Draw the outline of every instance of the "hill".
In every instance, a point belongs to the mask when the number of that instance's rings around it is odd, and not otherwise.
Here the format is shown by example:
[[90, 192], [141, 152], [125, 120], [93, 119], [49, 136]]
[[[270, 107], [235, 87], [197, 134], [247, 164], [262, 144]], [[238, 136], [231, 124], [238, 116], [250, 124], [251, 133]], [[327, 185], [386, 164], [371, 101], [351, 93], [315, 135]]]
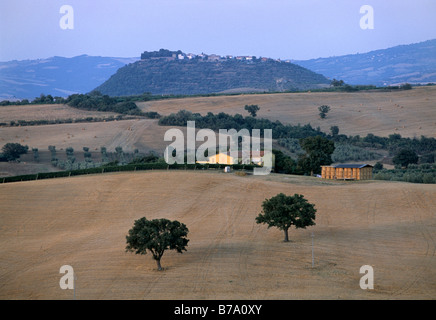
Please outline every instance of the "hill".
[[[419, 137], [423, 135], [429, 137], [436, 137], [436, 116], [433, 102], [436, 98], [436, 86], [427, 86], [423, 87], [416, 87], [411, 90], [386, 92], [376, 91], [363, 91], [351, 93], [341, 92], [316, 92], [294, 93], [259, 94], [207, 97], [194, 97], [143, 102], [137, 102], [138, 106], [144, 111], [154, 111], [164, 115], [176, 113], [180, 110], [186, 110], [204, 115], [209, 112], [248, 115], [243, 106], [253, 104], [258, 105], [260, 109], [257, 113], [257, 117], [294, 125], [310, 123], [314, 128], [319, 126], [322, 132], [329, 133], [331, 126], [338, 126], [342, 134], [365, 136], [369, 133], [386, 137], [394, 133], [398, 133], [404, 137]], [[325, 119], [320, 119], [318, 107], [325, 104], [332, 107]]]
[[247, 57], [223, 57], [215, 55], [191, 55], [178, 51], [174, 52], [162, 49], [157, 52], [143, 52], [141, 60], [127, 65], [121, 68], [105, 82], [96, 88], [99, 92], [112, 96], [138, 95], [147, 92], [154, 94], [182, 94], [187, 95], [226, 92], [243, 92], [299, 90], [304, 90], [329, 86], [329, 81], [323, 76], [289, 62], [279, 61], [265, 58]]
[[380, 86], [395, 85], [404, 83], [417, 84], [436, 83], [436, 39], [414, 44], [396, 46], [391, 48], [373, 51], [366, 53], [314, 59], [302, 61], [294, 61], [292, 62], [321, 74], [331, 79], [335, 79], [342, 80], [346, 83], [353, 85], [373, 85]]
[[[143, 102], [137, 102], [139, 108], [146, 112], [156, 111], [165, 116], [183, 109], [204, 115], [209, 112], [248, 115], [244, 108], [245, 104], [256, 104], [260, 107], [258, 117], [293, 125], [310, 123], [314, 128], [320, 127], [321, 131], [329, 134], [331, 126], [338, 126], [341, 134], [365, 137], [369, 133], [385, 137], [397, 133], [403, 137], [418, 138], [422, 136], [436, 138], [436, 118], [433, 102], [436, 98], [436, 86], [425, 86], [403, 91], [379, 92], [361, 91], [352, 93], [338, 92], [319, 92], [233, 95], [229, 96], [194, 97]], [[33, 158], [32, 151], [22, 157], [22, 163], [0, 163], [0, 176], [45, 172], [50, 165], [49, 153], [47, 163], [43, 163], [42, 152], [48, 153], [48, 145], [54, 145], [63, 157], [67, 148], [72, 147], [79, 155], [83, 147], [89, 147], [91, 151], [96, 153], [93, 158], [100, 158], [100, 147], [106, 147], [109, 152], [114, 152], [116, 147], [121, 146], [125, 152], [132, 152], [136, 149], [145, 153], [151, 151], [162, 154], [169, 143], [164, 141], [164, 136], [169, 127], [157, 125], [158, 120], [148, 119], [134, 119], [130, 120], [79, 123], [67, 123], [47, 125], [17, 126], [0, 125], [0, 147], [9, 142], [16, 142], [34, 148], [38, 148], [41, 153], [41, 163], [36, 165], [44, 167], [31, 168]], [[63, 120], [71, 118], [82, 119], [89, 117], [106, 118], [113, 117], [113, 113], [79, 110], [66, 105], [50, 104], [45, 105], [7, 106], [0, 107], [0, 123], [8, 124], [10, 121]], [[320, 119], [318, 107], [324, 103], [332, 107], [325, 119]]]
[[137, 60], [139, 58], [123, 58], [101, 57], [83, 55], [71, 58], [59, 57], [53, 57], [45, 59], [16, 61], [0, 62], [0, 100], [33, 99], [41, 94], [64, 97], [74, 93], [85, 93], [90, 91], [105, 81], [119, 68], [130, 62]]
[[[73, 299], [73, 290], [61, 290], [59, 268], [66, 264], [72, 266], [77, 276], [75, 299], [251, 299], [434, 299], [436, 271], [434, 251], [436, 191], [433, 185], [373, 181], [357, 183], [323, 181], [312, 177], [280, 176], [244, 176], [212, 172], [154, 171], [96, 175], [6, 184], [0, 184], [0, 254], [2, 261], [0, 272], [0, 299]], [[165, 253], [162, 259], [163, 272], [158, 272], [150, 255], [136, 255], [125, 252], [125, 236], [135, 220], [145, 216], [149, 219], [166, 218], [183, 222], [189, 228], [187, 252], [180, 254], [172, 252]], [[302, 194], [317, 207], [316, 225], [307, 229], [290, 230], [290, 243], [284, 243], [282, 231], [254, 223], [262, 201], [279, 193]], [[359, 268], [370, 264], [374, 269], [374, 290], [361, 290]], [[314, 236], [314, 268], [311, 264], [311, 232]]]

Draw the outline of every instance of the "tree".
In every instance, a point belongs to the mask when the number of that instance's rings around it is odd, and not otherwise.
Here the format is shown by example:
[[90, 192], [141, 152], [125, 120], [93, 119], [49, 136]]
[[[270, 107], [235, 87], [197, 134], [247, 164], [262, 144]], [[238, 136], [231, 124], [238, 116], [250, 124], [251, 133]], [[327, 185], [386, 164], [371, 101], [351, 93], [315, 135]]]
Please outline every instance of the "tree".
[[383, 164], [381, 162], [377, 162], [374, 166], [373, 169], [375, 172], [380, 171], [383, 169]]
[[244, 109], [249, 112], [252, 117], [256, 117], [257, 113], [257, 112], [259, 109], [258, 105], [245, 105]]
[[407, 83], [404, 84], [399, 87], [404, 90], [408, 90], [412, 89], [412, 88], [411, 84]]
[[321, 171], [321, 165], [329, 165], [334, 162], [331, 157], [335, 149], [334, 142], [320, 136], [316, 136], [314, 137], [310, 137], [300, 140], [300, 144], [302, 148], [306, 151], [305, 155], [301, 156], [298, 162], [299, 165], [305, 173], [315, 173], [319, 174]]
[[74, 153], [74, 149], [72, 147], [68, 147], [64, 150], [66, 151], [67, 159], [69, 160], [71, 164], [75, 162], [76, 158], [75, 160]]
[[344, 85], [345, 84], [343, 80], [340, 80], [334, 79], [331, 81], [331, 85], [333, 85], [335, 87], [340, 87]]
[[32, 148], [33, 155], [34, 159], [35, 162], [39, 162], [40, 157], [39, 156], [39, 149], [37, 148]]
[[313, 204], [309, 203], [304, 197], [303, 195], [295, 194], [292, 196], [286, 196], [283, 192], [273, 197], [264, 201], [262, 205], [263, 211], [256, 218], [256, 223], [263, 223], [268, 225], [268, 228], [272, 227], [276, 227], [280, 230], [284, 230], [284, 241], [289, 242], [288, 229], [293, 225], [297, 228], [305, 228], [309, 226], [315, 225], [315, 218], [316, 210]]
[[394, 164], [399, 165], [403, 167], [407, 167], [410, 164], [415, 164], [417, 163], [419, 158], [415, 151], [408, 149], [401, 149], [394, 157], [392, 161], [393, 161]]
[[12, 161], [18, 159], [22, 154], [26, 154], [28, 150], [28, 146], [24, 146], [18, 143], [6, 143], [2, 148], [3, 157], [8, 161]]
[[166, 249], [175, 250], [179, 253], [186, 251], [186, 247], [189, 240], [186, 238], [189, 231], [185, 224], [175, 221], [171, 221], [167, 219], [159, 219], [147, 220], [145, 217], [135, 220], [132, 230], [131, 228], [126, 238], [127, 242], [126, 251], [133, 252], [136, 254], [146, 254], [147, 250], [151, 252], [154, 260], [156, 260], [157, 266], [159, 271], [163, 270], [161, 266], [160, 261]]
[[323, 105], [318, 108], [318, 109], [320, 112], [319, 114], [322, 119], [323, 119], [327, 116], [326, 115], [330, 110], [330, 106], [326, 105]]
[[337, 126], [331, 126], [330, 130], [332, 134], [333, 137], [337, 136], [339, 133], [339, 127]]
[[275, 160], [274, 171], [278, 173], [293, 174], [297, 173], [296, 172], [297, 163], [290, 157], [286, 155], [281, 151], [274, 149], [272, 151], [275, 157]]
[[91, 162], [93, 160], [91, 159], [92, 155], [90, 151], [89, 153], [89, 147], [83, 147], [85, 161], [87, 162]]

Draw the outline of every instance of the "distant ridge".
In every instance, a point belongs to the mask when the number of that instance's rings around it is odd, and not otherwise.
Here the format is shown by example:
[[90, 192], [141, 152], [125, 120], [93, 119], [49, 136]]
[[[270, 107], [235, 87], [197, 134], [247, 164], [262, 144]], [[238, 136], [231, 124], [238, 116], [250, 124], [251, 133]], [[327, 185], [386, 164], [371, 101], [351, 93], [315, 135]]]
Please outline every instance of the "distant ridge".
[[353, 85], [372, 85], [381, 86], [396, 85], [404, 83], [419, 84], [436, 83], [436, 39], [407, 45], [401, 45], [385, 49], [373, 51], [366, 53], [314, 59], [301, 61], [292, 61], [292, 62], [321, 74], [331, 79], [343, 80], [345, 83]]
[[304, 90], [327, 87], [332, 79], [343, 80], [346, 84], [386, 86], [406, 83], [415, 84], [436, 83], [436, 39], [413, 44], [397, 46], [365, 53], [307, 60], [289, 60], [283, 61], [260, 57], [243, 56], [239, 57], [198, 54], [186, 54], [181, 51], [162, 50], [142, 53], [142, 57], [130, 58], [102, 57], [83, 55], [71, 58], [55, 57], [44, 59], [0, 62], [0, 100], [33, 99], [41, 94], [64, 97], [74, 93], [87, 93], [97, 88], [104, 94], [115, 95], [151, 93], [156, 94], [176, 94], [258, 92]]
[[58, 57], [57, 56], [45, 59], [0, 62], [0, 100], [33, 99], [41, 94], [64, 97], [74, 93], [87, 93], [105, 81], [121, 67], [128, 63], [138, 60], [140, 58], [123, 58], [101, 57], [83, 55], [70, 58]]
[[285, 91], [305, 90], [329, 86], [329, 81], [324, 76], [287, 61], [283, 61], [266, 58], [258, 58], [250, 56], [220, 56], [213, 54], [187, 54], [180, 51], [161, 50], [152, 52], [144, 52], [141, 56], [141, 60], [127, 65], [121, 68], [105, 82], [95, 89], [102, 93], [113, 96], [141, 94], [147, 92], [154, 94], [182, 94], [186, 95], [193, 94], [202, 94], [228, 92]]

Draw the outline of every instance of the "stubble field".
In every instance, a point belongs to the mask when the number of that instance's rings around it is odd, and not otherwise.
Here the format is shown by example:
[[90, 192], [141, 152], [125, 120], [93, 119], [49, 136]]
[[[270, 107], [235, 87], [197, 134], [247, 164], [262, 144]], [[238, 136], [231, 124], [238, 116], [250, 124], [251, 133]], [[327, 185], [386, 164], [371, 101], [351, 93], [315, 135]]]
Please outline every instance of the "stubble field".
[[[245, 105], [257, 104], [259, 106], [258, 117], [293, 125], [310, 123], [314, 128], [319, 126], [322, 131], [329, 133], [331, 126], [338, 126], [341, 133], [348, 135], [358, 135], [365, 136], [369, 133], [385, 137], [396, 132], [404, 137], [419, 137], [423, 135], [429, 137], [436, 137], [436, 113], [434, 101], [436, 101], [436, 86], [429, 87], [419, 87], [411, 90], [384, 92], [374, 91], [364, 91], [351, 93], [339, 92], [317, 92], [295, 93], [260, 94], [210, 97], [198, 97], [137, 103], [145, 111], [156, 111], [164, 115], [176, 112], [183, 109], [200, 113], [204, 115], [208, 112], [218, 113], [223, 112], [231, 114], [239, 113], [245, 116], [249, 114], [244, 109]], [[331, 108], [325, 119], [320, 119], [318, 107], [322, 105], [329, 105]]]
[[[373, 181], [352, 182], [326, 181], [315, 178], [284, 175], [254, 176], [240, 176], [219, 172], [187, 171], [155, 171], [138, 173], [120, 173], [15, 183], [0, 185], [0, 299], [73, 299], [73, 290], [61, 290], [59, 267], [71, 264], [77, 276], [76, 299], [434, 299], [436, 295], [436, 263], [435, 254], [436, 216], [436, 189], [434, 185]], [[185, 223], [190, 230], [188, 251], [181, 254], [167, 251], [162, 258], [163, 272], [158, 272], [150, 254], [143, 256], [125, 252], [125, 236], [135, 220], [144, 216], [148, 218], [167, 218]], [[261, 210], [261, 201], [279, 193], [302, 194], [317, 207], [316, 226], [306, 229], [290, 230], [290, 242], [284, 243], [282, 231], [254, 223]], [[370, 264], [374, 269], [374, 290], [361, 290], [359, 268]], [[312, 267], [311, 244], [312, 231], [314, 236], [314, 267]]]

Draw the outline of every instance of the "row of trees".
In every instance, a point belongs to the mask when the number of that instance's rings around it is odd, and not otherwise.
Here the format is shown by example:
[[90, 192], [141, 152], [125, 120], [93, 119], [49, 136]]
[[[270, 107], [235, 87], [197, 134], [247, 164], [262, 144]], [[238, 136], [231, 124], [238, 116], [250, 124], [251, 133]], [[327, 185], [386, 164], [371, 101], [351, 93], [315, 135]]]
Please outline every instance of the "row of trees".
[[376, 90], [374, 89], [383, 90], [410, 90], [412, 89], [412, 85], [408, 83], [405, 83], [401, 85], [393, 86], [381, 87], [377, 87], [373, 85], [353, 85], [346, 84], [343, 80], [339, 80], [334, 78], [331, 82], [330, 84], [331, 84], [334, 90], [338, 91], [353, 92], [363, 90]]
[[408, 164], [407, 168], [403, 167], [398, 167], [390, 170], [381, 168], [376, 171], [374, 166], [374, 179], [379, 180], [400, 181], [414, 183], [419, 183], [432, 184], [436, 183], [436, 164]]
[[[134, 221], [134, 225], [128, 232], [126, 239], [127, 244], [126, 248], [126, 252], [132, 252], [143, 255], [150, 251], [159, 271], [163, 270], [161, 263], [161, 258], [166, 250], [174, 250], [179, 253], [185, 252], [189, 241], [187, 237], [189, 230], [185, 224], [178, 221], [172, 221], [164, 218], [148, 220], [146, 216]], [[255, 219], [257, 224], [265, 224], [269, 227], [275, 227], [284, 232], [284, 241], [288, 243], [289, 239], [288, 231], [291, 226], [295, 226], [295, 228], [304, 228], [315, 225], [316, 211], [314, 204], [310, 203], [300, 194], [295, 194], [292, 196], [287, 196], [280, 192], [278, 195], [265, 200], [262, 204], [262, 211]]]
[[[124, 152], [121, 146], [115, 148], [115, 153], [108, 153], [106, 147], [100, 147], [101, 158], [101, 162], [98, 162], [97, 165], [103, 165], [111, 162], [122, 165], [125, 164], [136, 164], [157, 162], [163, 160], [153, 153], [145, 154], [140, 153], [138, 149], [135, 149], [133, 153], [128, 153]], [[50, 160], [53, 165], [62, 169], [70, 170], [92, 168], [97, 166], [93, 162], [92, 154], [89, 147], [82, 147], [83, 152], [84, 162], [89, 165], [84, 165], [76, 161], [75, 150], [71, 147], [67, 147], [65, 150], [66, 160], [59, 160], [58, 155], [58, 151], [54, 145], [49, 145], [48, 150], [50, 153]], [[29, 146], [24, 146], [19, 143], [7, 143], [2, 147], [0, 155], [0, 161], [15, 161], [19, 159], [22, 154], [27, 154], [29, 150]], [[32, 148], [33, 158], [35, 162], [40, 162], [40, 152], [38, 148]], [[76, 167], [72, 165], [77, 164]]]
[[[369, 148], [373, 149], [386, 150], [393, 156], [403, 149], [409, 149], [426, 158], [429, 155], [433, 154], [436, 150], [436, 139], [432, 137], [408, 138], [403, 137], [399, 134], [392, 134], [387, 137], [382, 137], [369, 133], [364, 138], [359, 135], [351, 136], [340, 134], [338, 125], [330, 128], [331, 134], [322, 133], [319, 127], [315, 129], [309, 124], [303, 126], [299, 125], [285, 125], [278, 121], [271, 121], [267, 119], [260, 119], [255, 117], [256, 113], [259, 109], [257, 105], [245, 106], [245, 109], [252, 115], [244, 117], [240, 114], [230, 115], [223, 112], [216, 114], [210, 112], [203, 116], [198, 113], [194, 113], [184, 110], [160, 118], [159, 125], [170, 126], [186, 126], [187, 121], [195, 121], [197, 128], [207, 128], [217, 131], [220, 129], [229, 129], [233, 128], [239, 130], [244, 128], [249, 130], [256, 129], [272, 129], [273, 139], [279, 139], [284, 144], [291, 139], [302, 139], [313, 136], [319, 136], [324, 137], [335, 142], [337, 146], [342, 144], [341, 150], [345, 151], [345, 147], [349, 151], [351, 146], [361, 148], [360, 153], [365, 149]], [[367, 153], [370, 161], [376, 154]], [[353, 153], [359, 152], [357, 148], [353, 148]], [[362, 154], [355, 157], [363, 158]], [[293, 142], [293, 149], [297, 148]], [[294, 152], [291, 148], [290, 152]]]
[[245, 117], [240, 114], [230, 115], [222, 112], [217, 114], [209, 112], [204, 116], [198, 113], [194, 113], [185, 110], [181, 110], [176, 113], [161, 117], [158, 123], [163, 126], [186, 126], [188, 121], [195, 121], [196, 128], [208, 128], [217, 132], [220, 129], [234, 129], [238, 130], [243, 129], [247, 129], [251, 131], [253, 129], [260, 129], [261, 131], [265, 129], [272, 129], [273, 139], [288, 138], [295, 138], [297, 139], [320, 135], [321, 136], [326, 136], [319, 128], [315, 129], [309, 124], [303, 126], [299, 125], [294, 126], [290, 125], [285, 125], [278, 121], [273, 121], [266, 119], [262, 119], [251, 116], [247, 116]]
[[100, 122], [124, 120], [128, 117], [124, 115], [119, 115], [115, 116], [111, 115], [106, 117], [90, 117], [78, 118], [72, 119], [74, 118], [56, 119], [50, 120], [46, 119], [34, 120], [13, 120], [8, 123], [0, 123], [0, 125], [19, 126], [26, 126], [49, 125], [56, 124], [79, 123]]
[[152, 119], [157, 119], [161, 116], [156, 112], [142, 112], [138, 107], [134, 101], [129, 97], [111, 97], [107, 95], [102, 95], [99, 91], [95, 91], [95, 90], [88, 94], [74, 94], [69, 96], [65, 101], [65, 103], [72, 107], [85, 110], [108, 112], [113, 112], [121, 114], [129, 115], [142, 116]]
[[134, 102], [129, 101], [119, 102], [117, 98], [113, 98], [107, 95], [103, 95], [96, 91], [89, 94], [75, 94], [71, 95], [66, 99], [65, 103], [71, 106], [79, 109], [96, 111], [111, 112], [121, 113], [122, 114], [137, 115], [141, 114], [141, 111]]
[[39, 104], [61, 104], [65, 103], [65, 99], [62, 97], [57, 96], [53, 96], [49, 94], [47, 95], [42, 94], [38, 97], [37, 97], [31, 101], [27, 99], [20, 100], [18, 101], [14, 101], [4, 100], [0, 102], [0, 106], [17, 105]]

